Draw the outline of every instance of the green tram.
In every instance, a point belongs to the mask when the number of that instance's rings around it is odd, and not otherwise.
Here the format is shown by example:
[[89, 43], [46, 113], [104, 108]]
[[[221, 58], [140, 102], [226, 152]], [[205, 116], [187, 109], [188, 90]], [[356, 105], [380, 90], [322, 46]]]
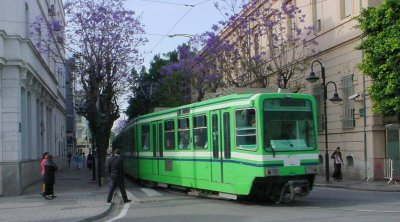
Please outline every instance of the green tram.
[[164, 110], [144, 115], [130, 121], [113, 142], [113, 149], [119, 148], [123, 153], [125, 160], [125, 172], [132, 177], [141, 181], [147, 181], [160, 186], [178, 186], [210, 193], [216, 193], [221, 196], [234, 199], [241, 196], [272, 198], [279, 202], [283, 200], [291, 200], [296, 196], [306, 196], [312, 190], [319, 163], [317, 144], [317, 121], [315, 100], [311, 95], [294, 93], [259, 93], [257, 94], [233, 94], [183, 106]]

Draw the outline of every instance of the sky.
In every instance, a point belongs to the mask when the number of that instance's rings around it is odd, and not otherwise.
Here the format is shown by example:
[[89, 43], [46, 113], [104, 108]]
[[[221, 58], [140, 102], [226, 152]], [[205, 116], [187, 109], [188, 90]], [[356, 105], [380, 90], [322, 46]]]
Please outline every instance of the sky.
[[167, 35], [182, 34], [186, 34], [193, 35], [202, 33], [211, 30], [212, 25], [223, 19], [222, 15], [214, 6], [214, 2], [219, 0], [126, 0], [126, 8], [132, 10], [141, 16], [141, 21], [144, 26], [147, 37], [149, 41], [142, 49], [144, 60], [144, 64], [148, 69], [151, 59], [157, 54], [163, 54], [172, 51], [177, 48], [177, 46], [189, 40], [189, 37], [178, 36], [171, 38]]
[[[126, 0], [126, 8], [134, 11], [141, 16], [141, 21], [147, 34], [145, 35], [149, 40], [147, 44], [140, 49], [143, 53], [144, 62], [143, 65], [149, 68], [150, 62], [156, 54], [163, 54], [175, 50], [177, 46], [188, 41], [188, 37], [179, 36], [172, 38], [168, 37], [168, 35], [183, 34], [193, 35], [202, 33], [206, 31], [210, 31], [213, 24], [217, 24], [223, 17], [221, 13], [214, 7], [214, 2], [219, 0]], [[130, 95], [126, 95], [123, 99], [121, 109], [125, 110], [128, 105], [127, 100]], [[122, 111], [120, 119], [128, 119]]]

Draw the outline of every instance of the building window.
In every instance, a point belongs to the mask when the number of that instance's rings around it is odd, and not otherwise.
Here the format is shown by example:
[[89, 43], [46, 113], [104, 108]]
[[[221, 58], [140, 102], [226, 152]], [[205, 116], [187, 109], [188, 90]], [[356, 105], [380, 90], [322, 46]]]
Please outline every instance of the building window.
[[342, 86], [343, 104], [344, 111], [342, 123], [342, 127], [345, 128], [354, 128], [355, 126], [355, 120], [354, 116], [355, 110], [355, 101], [351, 99], [349, 99], [350, 96], [354, 94], [353, 79], [353, 75], [350, 75], [343, 78], [342, 78], [341, 82]]
[[30, 17], [29, 13], [30, 15], [29, 10], [29, 6], [27, 2], [25, 2], [25, 37], [28, 38], [29, 38], [30, 28], [30, 20], [29, 15]]
[[322, 29], [322, 8], [323, 1], [317, 0], [312, 0], [312, 2], [313, 8], [312, 6], [313, 14], [313, 18], [315, 30], [316, 33], [321, 31]]
[[347, 166], [352, 167], [354, 167], [354, 161], [352, 156], [347, 156], [346, 158]]
[[343, 19], [351, 15], [353, 11], [353, 0], [341, 0], [340, 4], [341, 10], [341, 19]]
[[[296, 26], [296, 19], [295, 15], [288, 14], [286, 15], [287, 19], [286, 30], [287, 30], [286, 34], [288, 39], [288, 46], [290, 47], [294, 45], [294, 39], [295, 39], [297, 35]], [[294, 0], [288, 0], [285, 7], [287, 8], [296, 7], [296, 1]]]
[[318, 84], [313, 87], [313, 96], [315, 97], [317, 108], [317, 114], [318, 128], [318, 132], [322, 132], [324, 129], [324, 114], [323, 105], [324, 101], [323, 90], [323, 86], [320, 84]]
[[256, 62], [259, 62], [260, 56], [259, 58], [260, 54], [260, 37], [258, 27], [256, 26], [253, 30], [253, 37], [254, 57], [256, 60]]

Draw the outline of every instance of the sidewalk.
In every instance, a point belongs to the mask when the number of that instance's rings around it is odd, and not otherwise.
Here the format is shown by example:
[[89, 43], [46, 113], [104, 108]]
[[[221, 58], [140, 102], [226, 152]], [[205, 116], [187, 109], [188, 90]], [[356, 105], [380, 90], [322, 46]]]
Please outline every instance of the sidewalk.
[[26, 188], [24, 192], [21, 196], [6, 197], [0, 196], [0, 221], [16, 221], [20, 222], [24, 221], [58, 221], [92, 221], [105, 215], [112, 209], [112, 204], [106, 203], [108, 191], [108, 182], [99, 187], [97, 181], [91, 181], [92, 177], [92, 170], [86, 169], [76, 170], [65, 169], [56, 173], [56, 183], [54, 187], [56, 198], [52, 200], [45, 200], [40, 194], [40, 189], [41, 183], [40, 181]]
[[[57, 173], [56, 177], [55, 192], [57, 198], [50, 200], [45, 200], [39, 193], [41, 183], [39, 181], [26, 189], [23, 194], [19, 196], [7, 197], [0, 196], [0, 221], [18, 222], [47, 221], [67, 222], [71, 221], [75, 222], [80, 221], [93, 221], [108, 214], [114, 204], [106, 204], [106, 198], [108, 191], [108, 183], [98, 187], [97, 181], [91, 181], [92, 177], [92, 171], [87, 169], [81, 170], [63, 170]], [[327, 183], [324, 176], [317, 176], [315, 183], [316, 186], [322, 186], [349, 189], [394, 192], [400, 192], [400, 185], [387, 184], [387, 181], [361, 181], [345, 179], [341, 182], [331, 182]], [[118, 196], [114, 202], [118, 204], [121, 200]]]
[[345, 178], [340, 182], [333, 181], [333, 177], [332, 179], [331, 177], [329, 182], [326, 182], [326, 179], [324, 175], [318, 175], [316, 178], [315, 182], [315, 186], [320, 186], [338, 188], [352, 189], [359, 190], [373, 191], [390, 192], [400, 192], [400, 184], [398, 181], [397, 185], [393, 183], [388, 183], [388, 181], [387, 180], [379, 181], [363, 181]]

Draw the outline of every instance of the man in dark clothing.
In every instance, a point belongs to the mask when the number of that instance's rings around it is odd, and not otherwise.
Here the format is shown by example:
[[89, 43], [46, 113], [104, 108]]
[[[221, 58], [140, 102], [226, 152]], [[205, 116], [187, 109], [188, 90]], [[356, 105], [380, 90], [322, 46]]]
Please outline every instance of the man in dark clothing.
[[111, 203], [112, 197], [117, 185], [120, 190], [124, 203], [128, 203], [132, 201], [127, 198], [124, 183], [123, 160], [118, 149], [114, 150], [114, 154], [111, 158], [108, 163], [108, 168], [111, 179], [111, 184], [107, 200], [107, 203]]
[[68, 162], [68, 167], [70, 170], [70, 165], [72, 156], [71, 152], [68, 152], [67, 156]]
[[52, 199], [56, 197], [54, 194], [54, 189], [53, 187], [55, 183], [55, 171], [57, 170], [57, 166], [52, 160], [52, 155], [47, 155], [47, 160], [44, 164], [44, 170], [45, 168], [44, 177], [45, 191], [44, 195], [45, 199]]

